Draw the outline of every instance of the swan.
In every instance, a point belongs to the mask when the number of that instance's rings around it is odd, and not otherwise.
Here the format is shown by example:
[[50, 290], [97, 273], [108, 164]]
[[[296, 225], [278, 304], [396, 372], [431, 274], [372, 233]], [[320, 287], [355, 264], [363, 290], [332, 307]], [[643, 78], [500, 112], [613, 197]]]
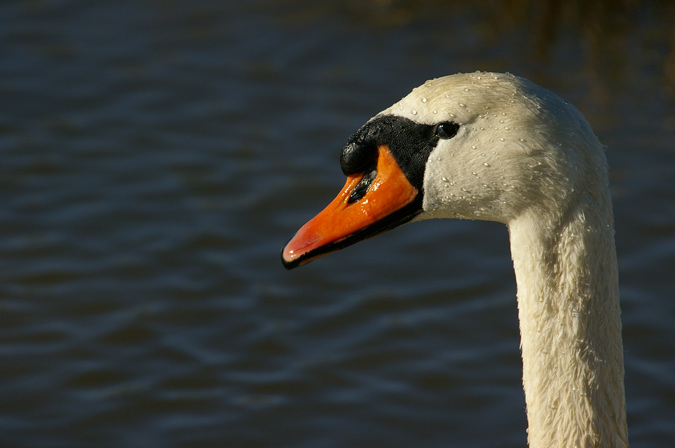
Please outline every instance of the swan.
[[447, 76], [428, 81], [368, 121], [348, 141], [341, 154], [340, 165], [348, 181], [333, 202], [300, 229], [282, 249], [282, 262], [288, 270], [407, 222], [436, 218], [476, 219], [501, 222], [507, 226], [516, 281], [529, 447], [603, 448], [628, 446], [617, 264], [607, 164], [603, 148], [580, 112], [555, 94], [523, 78], [508, 74], [480, 72]]

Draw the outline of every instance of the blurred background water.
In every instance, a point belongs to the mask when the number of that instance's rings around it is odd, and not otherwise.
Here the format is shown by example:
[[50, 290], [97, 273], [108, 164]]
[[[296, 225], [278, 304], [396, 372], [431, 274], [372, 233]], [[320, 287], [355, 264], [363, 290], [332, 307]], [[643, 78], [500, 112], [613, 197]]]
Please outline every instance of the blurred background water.
[[289, 273], [282, 268], [278, 250], [297, 228], [332, 199], [343, 183], [337, 157], [344, 142], [362, 123], [427, 79], [466, 70], [508, 71], [532, 79], [571, 101], [584, 113], [605, 146], [610, 162], [620, 264], [630, 438], [634, 447], [663, 447], [675, 444], [675, 297], [675, 4], [671, 1], [478, 1], [338, 0], [160, 1], [7, 0], [0, 6], [0, 447], [365, 447], [526, 446], [526, 433], [514, 281], [506, 229], [499, 224], [445, 220], [408, 225]]

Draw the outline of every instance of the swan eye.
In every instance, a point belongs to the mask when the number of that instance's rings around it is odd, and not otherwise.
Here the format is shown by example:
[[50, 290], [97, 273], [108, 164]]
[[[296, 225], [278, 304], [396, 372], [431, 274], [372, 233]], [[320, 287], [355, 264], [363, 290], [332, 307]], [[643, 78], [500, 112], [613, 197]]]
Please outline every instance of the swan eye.
[[459, 124], [452, 122], [445, 122], [438, 124], [435, 128], [435, 135], [441, 139], [449, 139], [455, 136], [459, 128]]

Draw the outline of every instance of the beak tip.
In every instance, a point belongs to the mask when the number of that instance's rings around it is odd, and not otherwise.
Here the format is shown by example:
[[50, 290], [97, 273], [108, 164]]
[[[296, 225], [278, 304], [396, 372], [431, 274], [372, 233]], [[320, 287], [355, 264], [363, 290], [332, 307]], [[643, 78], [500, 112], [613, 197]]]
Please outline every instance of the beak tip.
[[281, 261], [284, 267], [288, 270], [290, 270], [297, 267], [297, 260], [295, 260], [292, 251], [288, 250], [288, 242], [281, 248]]
[[306, 263], [308, 261], [303, 259], [302, 253], [295, 253], [290, 247], [295, 237], [294, 235], [282, 248], [281, 253], [281, 261], [284, 267], [288, 270], [290, 270], [300, 266]]
[[282, 248], [281, 255], [281, 261], [285, 269], [291, 270], [309, 263], [315, 259], [321, 257], [322, 255], [311, 254], [307, 251], [302, 251], [299, 253], [295, 253], [289, 249], [290, 241]]
[[290, 270], [298, 266], [297, 260], [289, 259], [286, 258], [285, 250], [283, 248], [282, 250], [281, 257], [281, 261], [283, 265], [286, 270]]

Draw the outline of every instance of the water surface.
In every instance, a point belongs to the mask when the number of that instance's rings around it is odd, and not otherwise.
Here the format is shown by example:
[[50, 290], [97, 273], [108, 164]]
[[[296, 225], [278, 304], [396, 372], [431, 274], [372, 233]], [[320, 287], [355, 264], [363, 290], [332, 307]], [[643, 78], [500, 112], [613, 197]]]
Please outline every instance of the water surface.
[[401, 228], [289, 273], [280, 266], [279, 249], [298, 227], [331, 200], [343, 183], [337, 157], [342, 144], [363, 122], [429, 78], [476, 69], [508, 71], [534, 80], [574, 103], [584, 113], [607, 149], [615, 204], [626, 356], [626, 382], [631, 443], [637, 447], [665, 447], [675, 442], [675, 350], [673, 282], [675, 267], [675, 58], [672, 2], [592, 3], [491, 2], [411, 1], [84, 1], [7, 1], [0, 5], [0, 383], [0, 446], [17, 447], [446, 447], [523, 447], [526, 441], [515, 289], [506, 228], [494, 223], [450, 221], [419, 223]]

